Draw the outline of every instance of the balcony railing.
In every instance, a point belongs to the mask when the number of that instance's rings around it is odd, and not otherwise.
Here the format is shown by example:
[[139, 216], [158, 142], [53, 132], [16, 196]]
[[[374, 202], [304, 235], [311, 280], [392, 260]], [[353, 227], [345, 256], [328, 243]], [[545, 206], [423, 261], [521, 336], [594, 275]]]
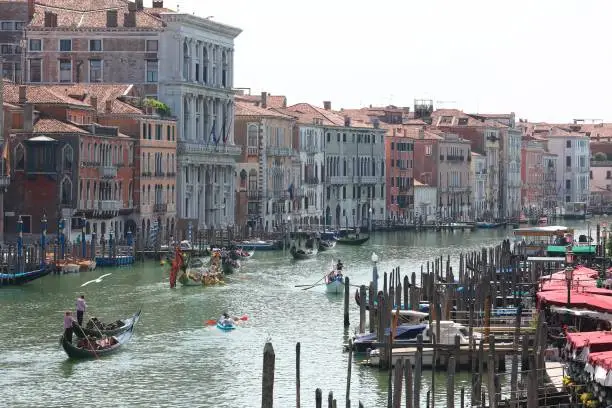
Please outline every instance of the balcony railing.
[[283, 157], [296, 155], [294, 149], [287, 147], [278, 147], [271, 146], [267, 147], [266, 151], [269, 156], [281, 156]]
[[156, 203], [155, 205], [154, 203], [153, 211], [156, 213], [166, 213], [168, 207], [166, 203]]
[[153, 176], [156, 177], [165, 177], [165, 173], [160, 171], [155, 171], [157, 172], [154, 172]]
[[253, 190], [251, 190], [247, 192], [247, 195], [248, 199], [253, 200], [260, 200], [262, 199], [262, 195], [259, 191]]
[[179, 153], [215, 153], [222, 154], [233, 155], [237, 156], [241, 154], [242, 150], [241, 146], [225, 145], [216, 145], [212, 144], [204, 145], [196, 143], [186, 142], [178, 142], [177, 151]]
[[120, 210], [122, 206], [122, 202], [121, 201], [113, 200], [99, 200], [98, 203], [98, 209], [101, 211], [116, 211]]
[[258, 156], [259, 150], [257, 147], [249, 146], [247, 148], [247, 155], [250, 156]]
[[360, 181], [358, 181], [362, 184], [374, 184], [378, 182], [379, 182], [379, 178], [375, 176], [363, 176], [359, 177]]
[[116, 178], [117, 176], [117, 167], [110, 165], [101, 165], [99, 168], [100, 174], [102, 178]]
[[150, 172], [141, 172], [141, 177], [144, 178], [150, 178], [152, 175], [152, 173]]
[[314, 177], [309, 177], [305, 179], [304, 184], [311, 185], [318, 185], [320, 184], [320, 180], [318, 178]]
[[10, 177], [5, 175], [1, 175], [3, 176], [0, 176], [0, 187], [4, 187], [5, 188], [9, 186], [10, 184]]
[[333, 176], [329, 178], [330, 180], [330, 184], [350, 184], [352, 180], [351, 181], [351, 177], [343, 176]]
[[174, 172], [167, 172], [166, 175], [166, 177], [176, 177], [176, 173]]

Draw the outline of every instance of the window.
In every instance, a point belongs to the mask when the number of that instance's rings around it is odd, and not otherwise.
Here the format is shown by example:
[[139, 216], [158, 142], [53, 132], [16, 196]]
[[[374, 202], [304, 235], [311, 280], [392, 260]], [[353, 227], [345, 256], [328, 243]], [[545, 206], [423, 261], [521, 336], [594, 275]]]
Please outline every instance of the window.
[[29, 64], [30, 64], [29, 71], [29, 81], [34, 83], [38, 83], [42, 82], [42, 59], [30, 59]]
[[66, 52], [71, 51], [72, 49], [72, 40], [68, 39], [61, 39], [59, 43], [59, 51]]
[[566, 156], [566, 167], [570, 168], [572, 164], [571, 163], [571, 156]]
[[426, 145], [425, 148], [425, 154], [429, 156], [432, 154], [432, 146], [430, 145]]
[[15, 153], [15, 169], [18, 170], [24, 170], [25, 166], [25, 154], [24, 147], [20, 144], [16, 146]]
[[570, 190], [571, 188], [571, 180], [566, 180], [565, 187], [566, 190]]
[[12, 21], [2, 21], [0, 27], [2, 31], [12, 31], [14, 26]]
[[29, 42], [29, 50], [32, 51], [42, 51], [42, 41], [39, 39], [30, 39]]
[[102, 60], [96, 59], [94, 60], [90, 60], [89, 63], [89, 82], [101, 82], [103, 81], [102, 72], [103, 67]]
[[59, 81], [62, 82], [71, 82], [72, 80], [72, 64], [71, 60], [67, 60], [63, 59], [59, 61]]
[[89, 51], [92, 51], [97, 52], [102, 51], [102, 40], [98, 39], [93, 39], [89, 41]]
[[13, 45], [7, 44], [2, 44], [0, 47], [0, 53], [5, 55], [9, 54], [7, 55], [13, 54]]
[[146, 63], [146, 82], [157, 82], [158, 80], [158, 61], [156, 60], [147, 60]]
[[571, 148], [571, 140], [567, 140], [566, 142], [566, 146], [567, 148]]
[[23, 30], [23, 29], [25, 25], [25, 23], [23, 22], [15, 22], [15, 29], [16, 31]]
[[147, 40], [146, 43], [146, 51], [151, 52], [157, 52], [158, 50], [158, 41], [156, 40]]

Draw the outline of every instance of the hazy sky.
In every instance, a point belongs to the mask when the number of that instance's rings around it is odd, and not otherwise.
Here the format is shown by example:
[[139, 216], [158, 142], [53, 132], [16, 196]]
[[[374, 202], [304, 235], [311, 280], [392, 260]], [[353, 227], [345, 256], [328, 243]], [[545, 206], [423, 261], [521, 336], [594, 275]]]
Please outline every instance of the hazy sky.
[[472, 112], [516, 112], [518, 117], [536, 121], [570, 121], [574, 118], [612, 119], [608, 106], [612, 91], [610, 78], [612, 50], [608, 45], [612, 1], [606, 0], [381, 0], [316, 0], [302, 1], [260, 0], [166, 0], [164, 5], [205, 17], [211, 15], [218, 21], [244, 29], [235, 44], [235, 86], [287, 96], [289, 103], [308, 102], [322, 106], [322, 100], [331, 100], [333, 108], [378, 105], [412, 106], [414, 98], [433, 99], [436, 107], [453, 107]]

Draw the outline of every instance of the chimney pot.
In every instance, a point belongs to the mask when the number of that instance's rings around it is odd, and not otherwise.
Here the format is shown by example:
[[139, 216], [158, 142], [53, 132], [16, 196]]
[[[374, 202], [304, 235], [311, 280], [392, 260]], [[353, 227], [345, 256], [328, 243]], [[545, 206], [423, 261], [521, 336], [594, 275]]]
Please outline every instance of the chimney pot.
[[324, 101], [323, 104], [325, 110], [331, 110], [331, 101]]
[[27, 89], [25, 85], [20, 85], [19, 88], [19, 101], [18, 99], [19, 104], [23, 104], [26, 103], [27, 99], [27, 95], [26, 90]]
[[24, 105], [23, 113], [24, 117], [23, 122], [23, 127], [25, 132], [32, 132], [33, 130], [34, 105], [28, 103]]
[[28, 0], [28, 22], [32, 20], [34, 14], [35, 8], [35, 0]]
[[261, 95], [261, 107], [265, 109], [266, 107], [267, 109], [267, 99], [268, 95], [267, 92], [262, 92]]
[[153, 0], [152, 8], [163, 8], [163, 0]]
[[112, 111], [112, 99], [107, 99], [105, 103], [105, 112], [107, 113], [111, 113]]
[[128, 4], [128, 12], [133, 12], [137, 11], [138, 5], [138, 3], [130, 2]]
[[351, 118], [349, 116], [345, 116], [344, 121], [344, 126], [346, 127], [350, 127], [351, 125]]
[[144, 6], [143, 8], [143, 0], [135, 0], [136, 10], [143, 10]]

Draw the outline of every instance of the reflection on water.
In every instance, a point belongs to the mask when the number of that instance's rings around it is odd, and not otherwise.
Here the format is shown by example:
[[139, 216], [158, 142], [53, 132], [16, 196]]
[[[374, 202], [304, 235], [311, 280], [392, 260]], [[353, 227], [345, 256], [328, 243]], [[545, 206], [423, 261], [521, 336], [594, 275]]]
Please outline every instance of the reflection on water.
[[[351, 290], [350, 313], [351, 328], [343, 328], [343, 296], [327, 294], [321, 284], [305, 291], [295, 285], [314, 283], [322, 277], [334, 260], [341, 259], [353, 285], [367, 284], [371, 277], [370, 255], [374, 251], [380, 256], [379, 273], [400, 265], [402, 273], [418, 272], [422, 263], [442, 255], [457, 256], [460, 252], [494, 244], [512, 234], [510, 229], [447, 233], [414, 233], [404, 232], [376, 234], [362, 247], [340, 247], [320, 254], [316, 259], [300, 262], [293, 261], [287, 252], [258, 252], [223, 286], [207, 288], [194, 287], [169, 289], [168, 268], [152, 262], [138, 264], [131, 268], [116, 269], [100, 283], [82, 284], [110, 271], [101, 269], [80, 274], [48, 277], [19, 288], [3, 288], [0, 292], [0, 319], [4, 326], [0, 334], [0, 401], [10, 407], [35, 407], [66, 406], [66, 396], [70, 395], [70, 405], [79, 406], [179, 407], [194, 406], [227, 408], [260, 406], [263, 343], [270, 337], [276, 352], [275, 406], [287, 407], [295, 405], [295, 342], [301, 342], [301, 393], [303, 406], [314, 406], [314, 390], [319, 386], [326, 394], [332, 389], [339, 402], [344, 400], [348, 357], [342, 350], [358, 323], [358, 308], [352, 298], [355, 287]], [[116, 354], [97, 360], [71, 363], [58, 345], [64, 310], [74, 308], [76, 297], [84, 293], [89, 306], [88, 315], [107, 320], [128, 316], [142, 307], [142, 314], [132, 341]], [[359, 399], [368, 407], [386, 406], [387, 373], [357, 364], [352, 367], [351, 398], [355, 407]], [[207, 319], [216, 319], [224, 311], [249, 318], [237, 330], [227, 333], [207, 325]], [[436, 373], [436, 406], [444, 406], [446, 373]], [[465, 385], [468, 400], [470, 376], [462, 373], [457, 375], [457, 390]], [[431, 382], [431, 373], [423, 373], [423, 401]]]

